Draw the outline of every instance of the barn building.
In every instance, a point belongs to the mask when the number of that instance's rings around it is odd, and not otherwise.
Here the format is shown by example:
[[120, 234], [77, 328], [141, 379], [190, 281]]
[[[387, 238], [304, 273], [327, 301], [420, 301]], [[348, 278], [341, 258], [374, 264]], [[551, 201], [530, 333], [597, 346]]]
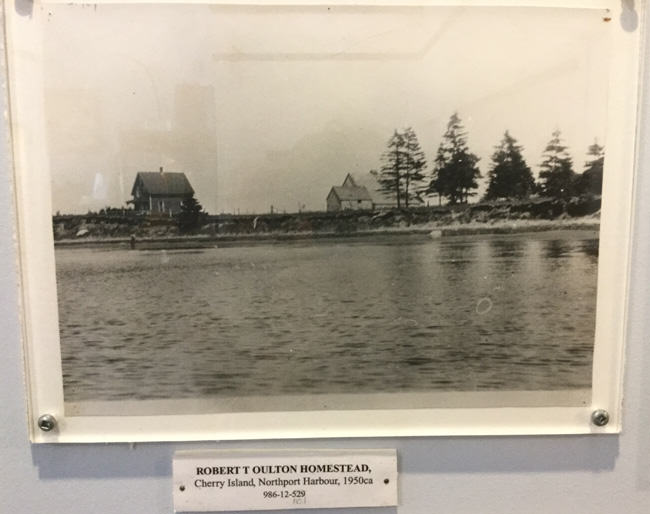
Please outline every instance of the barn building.
[[358, 210], [362, 209], [373, 210], [389, 209], [397, 207], [395, 200], [379, 191], [380, 187], [375, 176], [370, 173], [363, 175], [353, 175], [348, 173], [342, 185], [332, 187], [327, 197], [327, 211], [354, 210]]
[[180, 212], [183, 201], [195, 195], [193, 189], [184, 173], [174, 172], [164, 172], [162, 166], [158, 172], [138, 172], [133, 185], [131, 193], [133, 199], [126, 202], [134, 205], [135, 211], [153, 214], [163, 214], [172, 215]]
[[341, 186], [333, 186], [330, 191], [327, 197], [327, 211], [354, 210], [371, 210], [373, 207], [371, 197], [366, 187], [357, 185], [349, 173]]
[[397, 207], [397, 203], [395, 197], [385, 193], [380, 190], [380, 186], [375, 173], [370, 172], [363, 174], [352, 174], [350, 175], [356, 185], [365, 187], [371, 197], [373, 210], [380, 210], [393, 209]]

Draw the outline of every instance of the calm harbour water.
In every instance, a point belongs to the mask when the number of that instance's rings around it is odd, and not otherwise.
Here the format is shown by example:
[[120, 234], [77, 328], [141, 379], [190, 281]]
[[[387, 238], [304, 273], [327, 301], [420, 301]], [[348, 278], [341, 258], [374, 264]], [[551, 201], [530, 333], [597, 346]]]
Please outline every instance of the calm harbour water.
[[188, 250], [56, 249], [65, 401], [187, 398], [244, 395], [426, 391], [550, 390], [590, 387], [594, 330], [598, 241], [590, 233], [558, 232], [512, 236], [453, 237], [435, 240], [424, 237], [395, 236], [363, 241], [341, 240]]

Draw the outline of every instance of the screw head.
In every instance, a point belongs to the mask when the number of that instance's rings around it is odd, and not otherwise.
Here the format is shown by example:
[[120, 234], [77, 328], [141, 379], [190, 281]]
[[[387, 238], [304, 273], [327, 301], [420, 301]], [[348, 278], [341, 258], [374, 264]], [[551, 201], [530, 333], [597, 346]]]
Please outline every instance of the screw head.
[[595, 426], [602, 427], [608, 424], [610, 418], [609, 414], [606, 410], [602, 409], [597, 409], [592, 412], [591, 419], [592, 422]]
[[50, 414], [44, 414], [38, 418], [38, 427], [43, 431], [48, 432], [52, 430], [56, 427], [56, 421], [55, 417]]

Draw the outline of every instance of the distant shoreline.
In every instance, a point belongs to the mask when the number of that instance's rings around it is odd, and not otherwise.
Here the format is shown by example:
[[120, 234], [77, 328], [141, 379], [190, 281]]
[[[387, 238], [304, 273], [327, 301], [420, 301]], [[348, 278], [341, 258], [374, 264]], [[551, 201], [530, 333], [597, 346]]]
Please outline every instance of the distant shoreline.
[[367, 210], [322, 211], [291, 213], [201, 215], [192, 231], [186, 235], [181, 232], [178, 217], [148, 215], [127, 210], [111, 210], [83, 215], [55, 215], [52, 220], [55, 245], [59, 247], [120, 246], [131, 247], [134, 239], [136, 248], [179, 248], [208, 247], [223, 244], [268, 244], [305, 240], [320, 241], [333, 239], [342, 240], [367, 240], [390, 236], [434, 237], [473, 236], [484, 234], [516, 234], [530, 232], [581, 230], [593, 231], [597, 238], [600, 221], [600, 197], [580, 197], [567, 200], [540, 198], [414, 208], [371, 211]]
[[[458, 236], [489, 235], [507, 235], [559, 231], [581, 231], [598, 238], [600, 225], [599, 220], [592, 217], [554, 220], [506, 220], [489, 223], [475, 222], [437, 226], [430, 224], [405, 227], [396, 227], [346, 232], [323, 232], [307, 231], [280, 233], [282, 232], [229, 234], [150, 237], [139, 237], [135, 239], [135, 249], [174, 248], [196, 248], [213, 247], [221, 243], [265, 243], [270, 244], [291, 241], [342, 239], [369, 239], [390, 236], [427, 236], [434, 239]], [[116, 246], [129, 248], [132, 240], [128, 237], [87, 237], [81, 238], [55, 240], [54, 245], [58, 248], [83, 248]]]

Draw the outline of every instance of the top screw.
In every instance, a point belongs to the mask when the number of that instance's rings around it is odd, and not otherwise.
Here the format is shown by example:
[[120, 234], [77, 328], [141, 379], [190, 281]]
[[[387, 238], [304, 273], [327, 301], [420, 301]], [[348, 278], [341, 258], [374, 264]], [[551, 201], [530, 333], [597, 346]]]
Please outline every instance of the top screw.
[[595, 426], [602, 427], [608, 424], [610, 418], [609, 414], [606, 410], [602, 409], [598, 409], [593, 411], [591, 417], [592, 422]]
[[50, 414], [44, 414], [38, 418], [38, 427], [43, 431], [48, 432], [53, 430], [56, 426], [56, 421], [55, 417]]

